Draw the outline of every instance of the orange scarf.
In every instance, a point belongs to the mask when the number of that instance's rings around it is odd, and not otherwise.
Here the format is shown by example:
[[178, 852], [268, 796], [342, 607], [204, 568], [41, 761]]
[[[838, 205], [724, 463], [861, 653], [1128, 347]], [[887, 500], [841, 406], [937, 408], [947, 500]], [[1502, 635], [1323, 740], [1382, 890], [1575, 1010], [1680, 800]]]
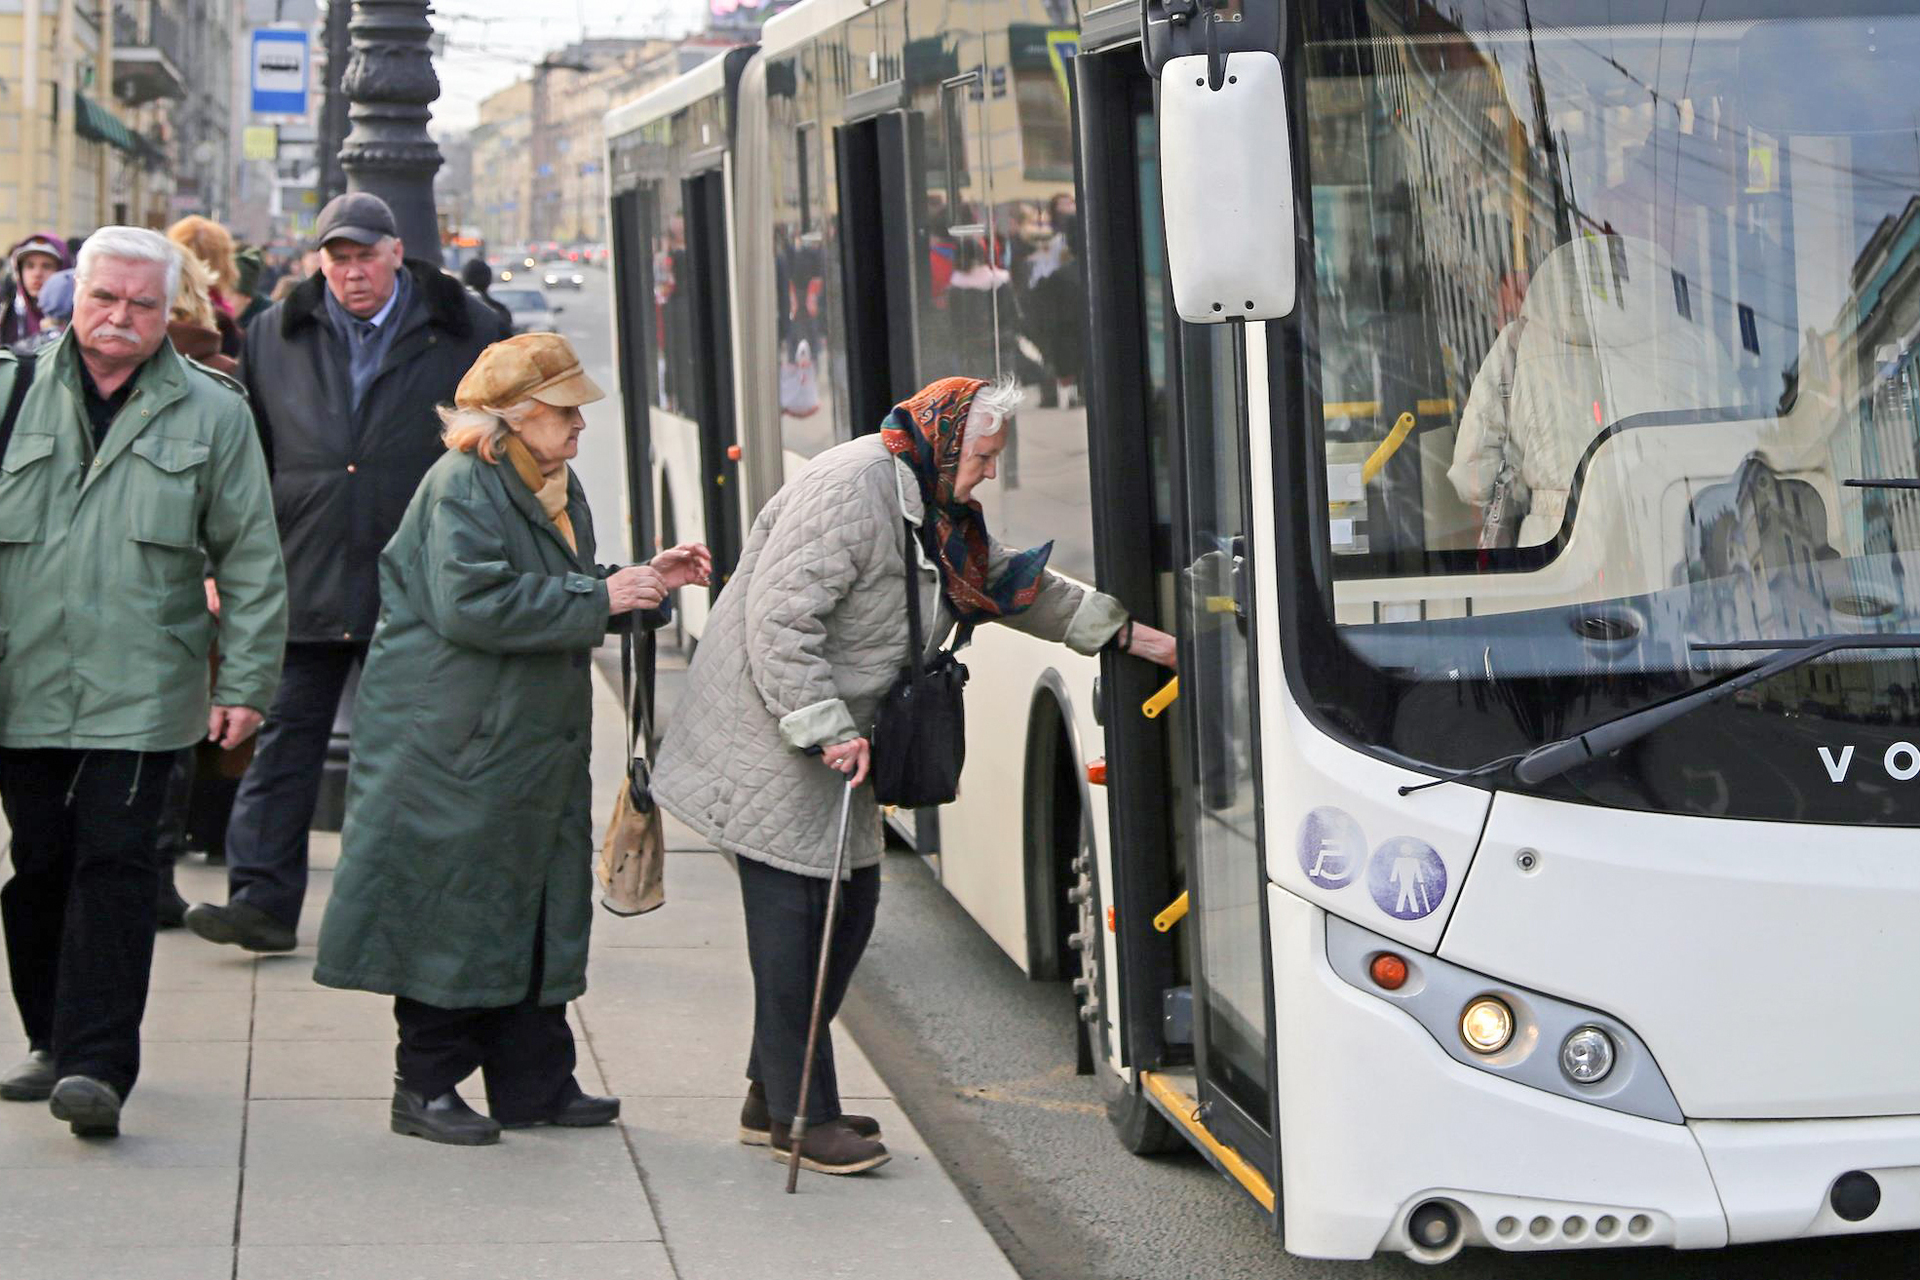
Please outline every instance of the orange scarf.
[[551, 477], [544, 476], [524, 442], [516, 435], [509, 433], [505, 445], [505, 451], [519, 478], [538, 499], [542, 508], [556, 527], [571, 550], [578, 551], [575, 534], [568, 513], [568, 476], [564, 466]]

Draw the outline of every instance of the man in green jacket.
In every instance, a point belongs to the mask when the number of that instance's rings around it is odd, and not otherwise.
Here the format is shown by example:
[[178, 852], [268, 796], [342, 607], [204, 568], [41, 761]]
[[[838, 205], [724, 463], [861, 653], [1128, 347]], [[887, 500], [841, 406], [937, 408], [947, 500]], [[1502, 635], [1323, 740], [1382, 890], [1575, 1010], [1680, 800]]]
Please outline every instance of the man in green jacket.
[[[0, 919], [30, 1057], [0, 1079], [0, 1099], [42, 1100], [79, 1135], [113, 1135], [139, 1067], [139, 1038], [153, 950], [157, 827], [172, 756], [203, 736], [233, 748], [254, 732], [275, 691], [287, 625], [285, 581], [264, 460], [244, 395], [235, 384], [178, 356], [167, 340], [168, 312], [182, 270], [178, 250], [154, 231], [112, 226], [90, 236], [79, 259], [74, 322], [62, 341], [42, 351], [0, 466], [0, 796], [12, 834], [13, 877], [0, 892]], [[217, 633], [221, 658], [217, 685], [209, 695], [208, 655]], [[0, 387], [9, 388], [24, 370], [0, 357]], [[208, 606], [203, 577], [214, 578], [221, 606], [217, 621]]]

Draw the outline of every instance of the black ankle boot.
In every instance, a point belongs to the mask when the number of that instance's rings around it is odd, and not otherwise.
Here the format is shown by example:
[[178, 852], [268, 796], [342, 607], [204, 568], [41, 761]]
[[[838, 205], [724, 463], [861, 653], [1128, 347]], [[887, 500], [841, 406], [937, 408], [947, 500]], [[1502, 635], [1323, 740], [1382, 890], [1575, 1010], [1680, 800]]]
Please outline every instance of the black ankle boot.
[[[739, 1124], [739, 1141], [745, 1146], [769, 1146], [772, 1123], [763, 1082], [753, 1081], [742, 1106]], [[881, 1139], [882, 1133], [879, 1121], [873, 1117], [851, 1113], [843, 1113], [838, 1121], [861, 1138]]]
[[477, 1146], [498, 1143], [501, 1131], [501, 1124], [471, 1109], [453, 1088], [430, 1100], [397, 1081], [391, 1108], [391, 1129], [396, 1133], [451, 1145]]

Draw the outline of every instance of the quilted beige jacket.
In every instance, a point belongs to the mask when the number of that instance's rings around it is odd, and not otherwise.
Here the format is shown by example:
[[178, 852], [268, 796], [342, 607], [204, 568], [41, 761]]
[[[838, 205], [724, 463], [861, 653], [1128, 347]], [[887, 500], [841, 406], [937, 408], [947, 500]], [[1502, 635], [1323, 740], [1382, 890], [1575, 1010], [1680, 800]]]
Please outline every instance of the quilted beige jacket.
[[[819, 455], [772, 499], [755, 520], [738, 565], [716, 604], [693, 662], [686, 694], [673, 712], [653, 777], [655, 796], [663, 806], [719, 848], [798, 874], [830, 875], [843, 777], [803, 750], [868, 735], [878, 701], [904, 664], [908, 647], [901, 518], [920, 524], [924, 507], [911, 472], [886, 451], [877, 435], [845, 443]], [[1092, 654], [1113, 635], [1126, 616], [1117, 601], [1047, 573], [1033, 606], [1003, 624]], [[855, 792], [848, 839], [848, 866], [855, 869], [878, 862], [882, 848], [880, 817], [869, 785]], [[923, 610], [931, 646], [953, 627], [933, 568], [915, 542]], [[991, 552], [996, 572], [1009, 553], [996, 543]]]

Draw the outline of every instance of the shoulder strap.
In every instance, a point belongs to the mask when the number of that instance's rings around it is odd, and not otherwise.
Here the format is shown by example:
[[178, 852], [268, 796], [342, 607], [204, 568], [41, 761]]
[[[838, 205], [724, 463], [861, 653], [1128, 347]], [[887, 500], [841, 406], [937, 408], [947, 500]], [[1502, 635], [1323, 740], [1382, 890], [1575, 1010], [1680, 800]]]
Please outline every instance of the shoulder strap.
[[920, 612], [917, 566], [913, 552], [914, 532], [912, 523], [903, 519], [904, 536], [903, 549], [910, 644], [909, 669], [917, 681], [923, 669], [925, 652], [924, 636]]
[[[655, 662], [655, 636], [641, 625], [640, 610], [629, 613], [629, 624], [621, 633], [623, 707], [629, 760], [644, 759], [650, 755], [653, 741], [653, 686]], [[643, 633], [640, 670], [636, 671], [634, 633], [637, 628]]]
[[17, 356], [17, 367], [13, 383], [0, 419], [0, 460], [5, 457], [24, 399], [34, 378], [38, 353]]

